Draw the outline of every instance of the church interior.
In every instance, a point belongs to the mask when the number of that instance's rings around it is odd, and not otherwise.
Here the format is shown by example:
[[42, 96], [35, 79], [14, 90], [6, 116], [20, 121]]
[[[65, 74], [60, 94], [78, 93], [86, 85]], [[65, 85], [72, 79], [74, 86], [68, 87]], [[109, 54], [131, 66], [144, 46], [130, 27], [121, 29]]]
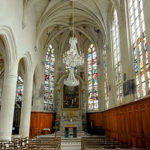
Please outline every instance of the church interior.
[[128, 149], [150, 149], [150, 43], [150, 16], [149, 12], [150, 0], [0, 0], [0, 149], [20, 149], [75, 150]]

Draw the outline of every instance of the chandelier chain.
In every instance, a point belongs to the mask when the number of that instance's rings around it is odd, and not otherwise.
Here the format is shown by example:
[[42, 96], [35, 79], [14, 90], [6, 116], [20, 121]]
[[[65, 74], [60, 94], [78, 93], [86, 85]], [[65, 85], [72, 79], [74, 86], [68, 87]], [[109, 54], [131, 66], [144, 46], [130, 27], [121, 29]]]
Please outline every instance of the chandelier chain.
[[72, 16], [72, 27], [73, 33], [72, 38], [71, 36], [69, 40], [70, 48], [70, 49], [63, 54], [63, 62], [67, 67], [68, 69], [69, 67], [69, 74], [67, 78], [67, 79], [64, 80], [64, 84], [68, 86], [78, 86], [80, 82], [75, 77], [74, 71], [76, 67], [84, 64], [84, 55], [80, 53], [80, 55], [78, 52], [77, 47], [76, 43], [77, 45], [77, 38], [75, 36], [75, 26], [74, 22], [75, 18], [74, 11], [74, 1], [72, 1], [72, 9], [73, 7]]
[[75, 32], [74, 21], [75, 21], [74, 18], [74, 1], [72, 2], [73, 4], [72, 8], [73, 6], [73, 37], [75, 37]]

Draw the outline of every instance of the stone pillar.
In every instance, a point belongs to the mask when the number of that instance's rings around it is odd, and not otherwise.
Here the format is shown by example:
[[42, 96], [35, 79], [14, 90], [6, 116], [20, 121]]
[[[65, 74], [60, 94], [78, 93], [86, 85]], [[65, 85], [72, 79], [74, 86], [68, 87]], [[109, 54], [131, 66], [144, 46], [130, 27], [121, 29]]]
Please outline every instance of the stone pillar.
[[12, 69], [11, 72], [9, 72], [5, 71], [4, 80], [3, 90], [2, 97], [1, 107], [0, 118], [0, 140], [8, 140], [10, 141], [11, 139], [13, 123], [14, 106], [15, 104], [16, 90], [17, 74], [17, 66], [15, 65], [10, 69]]
[[25, 77], [24, 84], [24, 91], [22, 105], [21, 114], [20, 129], [19, 134], [23, 137], [27, 137], [29, 136], [30, 122], [31, 109], [32, 97], [33, 80], [33, 73], [29, 71], [29, 73], [28, 71]]
[[44, 76], [45, 72], [44, 74], [45, 69], [44, 65], [41, 64], [37, 66], [34, 72], [34, 79], [35, 85], [33, 82], [34, 86], [33, 99], [32, 113], [33, 112], [43, 112], [44, 110]]
[[33, 93], [33, 101], [32, 112], [43, 112], [44, 110], [44, 104], [43, 106], [44, 102], [43, 104], [44, 100], [44, 84], [39, 85], [41, 86], [35, 87], [36, 89], [35, 88], [35, 93]]
[[82, 90], [81, 88], [82, 96], [82, 107], [81, 105], [82, 109], [82, 115], [85, 116], [86, 116], [87, 109], [86, 111], [87, 106], [85, 105], [87, 105], [86, 100], [86, 86], [88, 85], [85, 84], [83, 85], [82, 86]]
[[56, 93], [57, 91], [56, 95], [57, 93], [55, 101], [54, 105], [55, 103], [56, 107], [55, 106], [56, 113], [56, 117], [60, 118], [61, 114], [61, 96], [60, 91], [61, 93], [61, 88], [60, 84], [57, 84], [56, 87]]

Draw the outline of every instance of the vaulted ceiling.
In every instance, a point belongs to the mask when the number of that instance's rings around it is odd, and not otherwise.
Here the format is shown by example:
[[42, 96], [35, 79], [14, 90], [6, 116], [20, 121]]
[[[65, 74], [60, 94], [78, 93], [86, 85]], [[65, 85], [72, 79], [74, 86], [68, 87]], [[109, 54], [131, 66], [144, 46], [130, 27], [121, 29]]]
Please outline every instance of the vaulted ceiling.
[[69, 40], [71, 29], [71, 21], [73, 9], [73, 6], [72, 1], [74, 1], [74, 12], [75, 16], [74, 20], [75, 26], [75, 36], [77, 37], [78, 41], [78, 46], [82, 52], [83, 50], [84, 52], [85, 46], [83, 46], [88, 44], [86, 43], [91, 43], [95, 44], [100, 37], [103, 40], [107, 38], [107, 33], [108, 14], [109, 10], [116, 5], [118, 5], [119, 0], [24, 0], [24, 13], [25, 13], [30, 9], [34, 9], [35, 13], [35, 17], [37, 22], [37, 42], [42, 41], [44, 47], [50, 43], [56, 46], [56, 48], [61, 55], [65, 49], [66, 51], [69, 47]]

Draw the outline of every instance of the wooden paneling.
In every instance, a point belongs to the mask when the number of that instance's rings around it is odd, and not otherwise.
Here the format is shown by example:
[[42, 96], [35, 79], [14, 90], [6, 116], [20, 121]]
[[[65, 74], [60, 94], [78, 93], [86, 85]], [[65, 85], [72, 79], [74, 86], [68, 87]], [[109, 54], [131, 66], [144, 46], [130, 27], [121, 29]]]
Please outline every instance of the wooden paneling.
[[105, 130], [105, 134], [123, 142], [127, 143], [132, 146], [137, 147], [142, 147], [142, 148], [146, 147], [150, 147], [150, 98], [146, 98], [135, 102], [111, 109], [103, 112], [95, 113], [89, 113], [88, 116], [89, 120], [94, 120], [94, 125], [97, 126], [103, 126], [103, 127]]
[[34, 136], [42, 134], [43, 129], [46, 128], [50, 128], [50, 132], [52, 132], [53, 128], [55, 114], [53, 113], [37, 112], [32, 112], [31, 114], [30, 129], [30, 137], [34, 137]]
[[91, 113], [89, 114], [88, 115], [88, 119], [92, 121], [94, 121], [94, 126], [103, 126], [103, 122], [102, 113]]

